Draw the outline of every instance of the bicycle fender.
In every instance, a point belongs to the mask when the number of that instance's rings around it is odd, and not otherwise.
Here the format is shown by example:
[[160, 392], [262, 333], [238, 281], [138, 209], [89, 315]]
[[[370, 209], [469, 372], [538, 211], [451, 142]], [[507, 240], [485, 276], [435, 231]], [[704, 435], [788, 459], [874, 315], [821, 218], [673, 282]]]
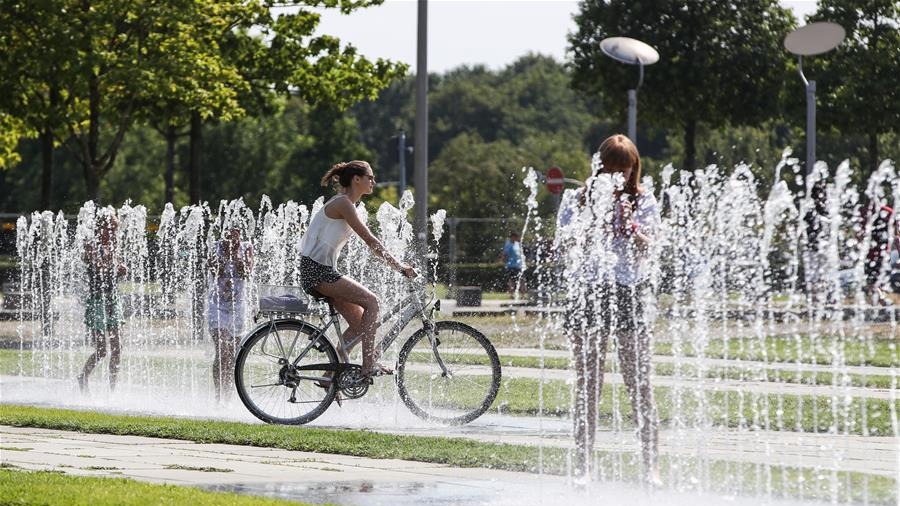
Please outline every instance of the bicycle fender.
[[278, 319], [268, 320], [255, 326], [251, 331], [244, 335], [240, 342], [239, 349], [244, 347], [247, 342], [248, 341], [260, 332], [266, 330], [270, 325], [282, 323], [298, 323], [316, 333], [321, 332], [320, 328], [305, 321], [289, 318], [280, 318]]

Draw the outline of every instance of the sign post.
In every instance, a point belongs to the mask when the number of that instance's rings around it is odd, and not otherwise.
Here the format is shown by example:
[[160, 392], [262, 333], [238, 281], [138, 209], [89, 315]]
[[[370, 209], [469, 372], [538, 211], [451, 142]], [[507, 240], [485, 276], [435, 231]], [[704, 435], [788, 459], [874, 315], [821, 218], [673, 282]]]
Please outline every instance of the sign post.
[[546, 187], [549, 192], [555, 195], [559, 195], [563, 190], [565, 181], [563, 172], [560, 167], [553, 166], [548, 169], [546, 176]]

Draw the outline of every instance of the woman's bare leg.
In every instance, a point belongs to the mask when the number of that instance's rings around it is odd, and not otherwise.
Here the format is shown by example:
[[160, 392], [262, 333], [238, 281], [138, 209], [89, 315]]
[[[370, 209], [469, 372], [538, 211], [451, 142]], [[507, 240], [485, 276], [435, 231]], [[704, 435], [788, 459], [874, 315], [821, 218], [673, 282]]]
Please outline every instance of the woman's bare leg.
[[376, 363], [378, 357], [374, 345], [379, 309], [378, 300], [374, 294], [356, 281], [345, 276], [333, 283], [321, 283], [314, 288], [320, 293], [332, 299], [336, 308], [340, 306], [347, 307], [346, 303], [350, 303], [362, 308], [363, 312], [356, 324], [348, 320], [348, 327], [343, 336], [345, 340], [349, 340], [358, 335], [362, 335], [363, 353], [363, 369], [367, 372], [371, 372]]
[[590, 456], [592, 452], [594, 435], [591, 419], [596, 417], [596, 403], [593, 394], [596, 387], [596, 378], [590, 365], [591, 360], [590, 345], [585, 350], [585, 337], [580, 331], [570, 337], [572, 346], [576, 375], [575, 394], [573, 415], [576, 450], [574, 465], [574, 475], [579, 476], [587, 476], [590, 472]]
[[106, 340], [104, 334], [98, 330], [91, 330], [91, 336], [95, 349], [88, 357], [84, 365], [82, 373], [78, 377], [79, 388], [83, 391], [87, 391], [88, 379], [95, 366], [105, 357], [107, 352], [106, 347]]
[[640, 440], [644, 467], [644, 477], [646, 482], [656, 485], [659, 481], [658, 460], [658, 415], [650, 380], [651, 364], [651, 332], [644, 323], [643, 308], [638, 298], [642, 295], [635, 289], [627, 297], [631, 299], [627, 302], [624, 297], [619, 297], [619, 305], [623, 310], [619, 317], [625, 319], [619, 326], [618, 352], [622, 375], [629, 397]]
[[220, 365], [220, 378], [221, 400], [229, 399], [234, 389], [234, 376], [236, 349], [238, 344], [237, 337], [227, 330], [221, 330], [219, 336], [219, 352], [221, 360]]
[[574, 363], [576, 370], [576, 396], [574, 414], [574, 426], [577, 450], [576, 461], [576, 471], [579, 475], [586, 476], [590, 474], [600, 398], [602, 393], [604, 366], [607, 340], [605, 336], [598, 336], [597, 328], [591, 328], [583, 335], [578, 335], [573, 340]]
[[110, 376], [109, 378], [111, 391], [115, 389], [120, 368], [121, 354], [121, 342], [119, 328], [114, 328], [109, 330], [109, 341], [110, 351], [109, 372]]
[[[363, 307], [354, 303], [341, 299], [332, 299], [332, 303], [335, 308], [347, 322], [348, 326], [340, 337], [339, 349], [337, 351], [341, 360], [345, 362], [349, 362], [349, 352], [357, 343], [350, 344], [352, 339], [360, 335], [351, 331], [356, 328], [361, 328], [364, 311]], [[349, 344], [346, 349], [343, 348], [345, 344]]]
[[210, 336], [214, 346], [214, 360], [212, 366], [212, 371], [214, 390], [216, 401], [221, 401], [223, 388], [223, 372], [225, 368], [223, 365], [223, 335], [226, 333], [221, 329], [210, 329]]
[[214, 388], [217, 402], [228, 398], [233, 390], [233, 373], [235, 365], [236, 350], [238, 345], [237, 336], [232, 335], [227, 329], [211, 329], [210, 334], [215, 347], [215, 355], [212, 369], [213, 375]]

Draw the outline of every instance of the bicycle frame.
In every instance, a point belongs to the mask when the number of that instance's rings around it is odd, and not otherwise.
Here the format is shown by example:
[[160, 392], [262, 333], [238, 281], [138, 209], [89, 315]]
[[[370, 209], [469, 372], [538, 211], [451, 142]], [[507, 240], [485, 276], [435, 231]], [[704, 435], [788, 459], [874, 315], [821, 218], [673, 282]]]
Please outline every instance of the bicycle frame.
[[[424, 285], [410, 283], [407, 296], [402, 300], [394, 305], [386, 314], [382, 316], [376, 327], [376, 331], [399, 313], [400, 317], [382, 338], [378, 345], [382, 353], [388, 349], [407, 325], [417, 316], [421, 319], [437, 362], [445, 375], [450, 374], [439, 354], [433, 330], [434, 326], [432, 319], [434, 310], [439, 309], [439, 300], [432, 307], [430, 313], [426, 315], [425, 309], [434, 301], [424, 302]], [[340, 315], [329, 302], [328, 316], [322, 316], [322, 320], [329, 319], [322, 327], [316, 328], [317, 332], [309, 338], [309, 342], [291, 363], [298, 371], [308, 369], [323, 370], [332, 368], [315, 365], [299, 366], [297, 365], [321, 337], [327, 339], [326, 333], [333, 325], [339, 337], [341, 334]], [[260, 325], [252, 332], [248, 334], [244, 341], [261, 330], [266, 326], [275, 333], [282, 356], [271, 355], [279, 359], [290, 356], [296, 343], [296, 339], [291, 345], [291, 349], [285, 354], [284, 346], [275, 326], [278, 321], [270, 316], [268, 322]], [[361, 334], [346, 343], [346, 348], [353, 348], [362, 338]], [[303, 377], [303, 379], [323, 380], [328, 378], [310, 377]]]

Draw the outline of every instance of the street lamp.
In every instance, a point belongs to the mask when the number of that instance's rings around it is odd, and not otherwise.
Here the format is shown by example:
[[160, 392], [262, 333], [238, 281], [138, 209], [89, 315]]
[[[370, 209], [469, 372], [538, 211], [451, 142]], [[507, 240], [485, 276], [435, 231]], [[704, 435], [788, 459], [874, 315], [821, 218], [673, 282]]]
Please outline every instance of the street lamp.
[[628, 136], [637, 146], [636, 131], [637, 97], [637, 91], [642, 84], [644, 75], [644, 66], [656, 63], [659, 59], [659, 54], [653, 47], [636, 39], [625, 37], [611, 37], [601, 40], [600, 47], [602, 52], [611, 58], [622, 63], [639, 66], [639, 80], [635, 89], [628, 90]]
[[816, 82], [807, 80], [803, 72], [802, 64], [804, 56], [810, 56], [824, 53], [830, 51], [839, 45], [845, 37], [845, 29], [838, 24], [830, 22], [817, 22], [806, 25], [791, 32], [784, 38], [784, 47], [791, 53], [798, 55], [800, 76], [806, 88], [807, 106], [807, 132], [806, 175], [810, 174], [816, 160], [816, 101], [815, 97], [816, 87]]

